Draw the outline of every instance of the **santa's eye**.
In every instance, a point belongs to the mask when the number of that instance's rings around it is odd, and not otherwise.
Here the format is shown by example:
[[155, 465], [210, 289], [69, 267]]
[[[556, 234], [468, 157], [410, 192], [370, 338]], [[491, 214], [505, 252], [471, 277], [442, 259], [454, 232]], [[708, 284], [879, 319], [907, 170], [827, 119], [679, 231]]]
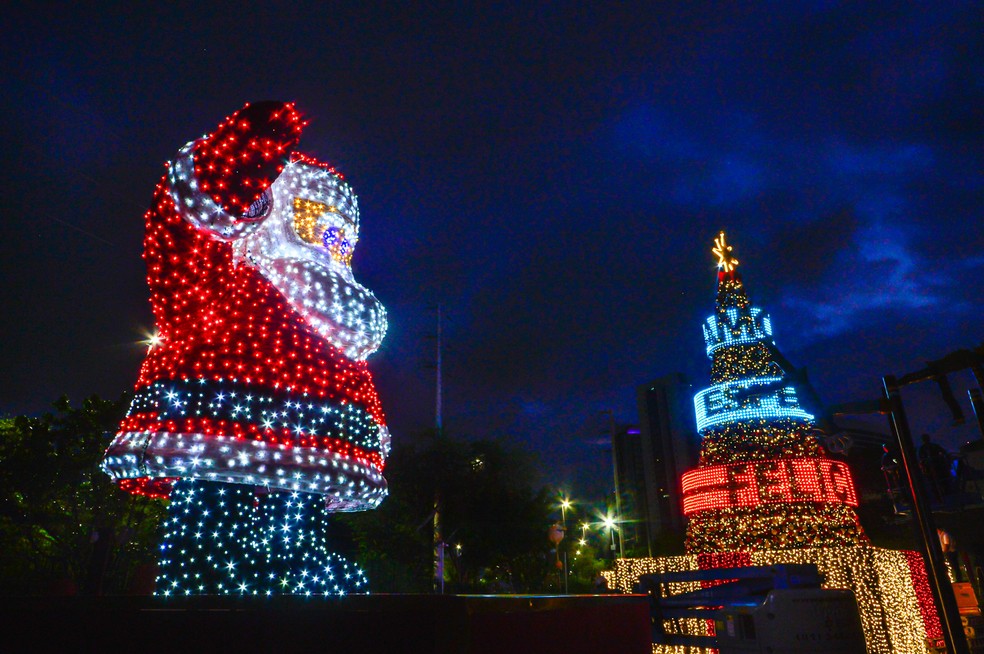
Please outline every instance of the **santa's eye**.
[[293, 201], [293, 226], [296, 233], [303, 241], [326, 248], [334, 260], [349, 265], [354, 245], [356, 230], [351, 221], [334, 206], [296, 197]]
[[265, 218], [268, 214], [272, 205], [272, 201], [269, 189], [266, 189], [249, 207], [242, 215], [241, 219], [247, 221], [257, 221]]
[[336, 227], [333, 226], [324, 231], [322, 237], [322, 241], [325, 247], [330, 249], [331, 247], [336, 245], [341, 239], [340, 230]]
[[343, 255], [351, 251], [351, 245], [348, 239], [344, 238], [345, 231], [337, 227], [333, 226], [325, 230], [322, 236], [322, 242], [325, 247], [334, 252], [336, 251]]
[[325, 215], [331, 213], [337, 213], [337, 207], [309, 200], [303, 198], [295, 197], [293, 201], [293, 227], [298, 236], [304, 241], [314, 245], [322, 245], [323, 223], [319, 225]]
[[337, 227], [333, 226], [325, 230], [322, 235], [322, 243], [329, 251], [333, 259], [345, 263], [350, 262], [352, 249], [350, 241], [345, 238], [345, 231]]

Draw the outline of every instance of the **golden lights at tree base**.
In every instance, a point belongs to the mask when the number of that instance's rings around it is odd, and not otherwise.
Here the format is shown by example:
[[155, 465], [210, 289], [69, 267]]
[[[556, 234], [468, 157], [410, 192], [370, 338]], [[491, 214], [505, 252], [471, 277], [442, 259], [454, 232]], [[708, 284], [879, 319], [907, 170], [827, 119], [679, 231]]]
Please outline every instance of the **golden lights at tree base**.
[[[788, 364], [775, 345], [770, 317], [749, 301], [730, 246], [721, 232], [713, 251], [718, 257], [718, 284], [715, 312], [703, 325], [707, 355], [712, 359], [711, 386], [694, 395], [696, 425], [702, 441], [698, 467], [681, 475], [682, 511], [689, 520], [686, 537], [687, 556], [617, 560], [615, 570], [607, 574], [610, 587], [632, 593], [640, 576], [646, 574], [782, 564], [816, 564], [828, 588], [852, 589], [857, 599], [869, 653], [926, 653], [930, 642], [940, 642], [943, 635], [920, 554], [871, 547], [853, 508], [859, 505], [850, 472], [844, 462], [825, 458], [816, 438], [812, 415], [801, 407]], [[708, 635], [705, 620], [674, 620], [667, 623], [666, 633]], [[700, 589], [700, 583], [664, 584], [660, 592], [669, 595]], [[700, 652], [703, 648], [658, 646], [660, 652]]]
[[[673, 557], [618, 559], [614, 570], [604, 573], [610, 588], [630, 593], [641, 575], [718, 568], [813, 563], [825, 578], [824, 588], [852, 589], [858, 602], [868, 654], [927, 654], [927, 642], [942, 641], [942, 628], [934, 606], [928, 579], [922, 559], [917, 552], [891, 550], [869, 546], [800, 548], [741, 552], [694, 554]], [[675, 619], [664, 622], [667, 633], [695, 635], [708, 635], [707, 621]], [[656, 645], [653, 651], [662, 654], [696, 654], [708, 651], [704, 648]], [[663, 590], [666, 596], [701, 589], [701, 582], [666, 584]]]

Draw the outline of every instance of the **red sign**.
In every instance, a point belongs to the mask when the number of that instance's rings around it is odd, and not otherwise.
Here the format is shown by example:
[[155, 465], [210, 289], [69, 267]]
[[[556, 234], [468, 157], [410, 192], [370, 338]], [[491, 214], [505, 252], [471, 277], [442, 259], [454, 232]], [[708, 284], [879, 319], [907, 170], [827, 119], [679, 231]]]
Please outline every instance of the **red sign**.
[[716, 509], [753, 507], [763, 504], [798, 503], [831, 503], [858, 506], [857, 498], [849, 469], [843, 462], [817, 458], [798, 458], [761, 461], [702, 467], [690, 471], [682, 475], [683, 513], [688, 515], [701, 511]]

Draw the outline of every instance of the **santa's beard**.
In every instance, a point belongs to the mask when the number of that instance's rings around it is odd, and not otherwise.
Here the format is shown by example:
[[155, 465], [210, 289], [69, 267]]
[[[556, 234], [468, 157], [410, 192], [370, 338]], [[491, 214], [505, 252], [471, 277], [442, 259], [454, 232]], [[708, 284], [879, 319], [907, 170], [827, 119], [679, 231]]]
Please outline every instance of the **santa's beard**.
[[310, 329], [353, 360], [363, 360], [378, 348], [386, 331], [386, 312], [373, 294], [358, 284], [336, 266], [327, 266], [317, 261], [287, 257], [270, 258], [262, 256], [253, 256], [251, 262], [287, 300], [291, 306], [303, 319]]

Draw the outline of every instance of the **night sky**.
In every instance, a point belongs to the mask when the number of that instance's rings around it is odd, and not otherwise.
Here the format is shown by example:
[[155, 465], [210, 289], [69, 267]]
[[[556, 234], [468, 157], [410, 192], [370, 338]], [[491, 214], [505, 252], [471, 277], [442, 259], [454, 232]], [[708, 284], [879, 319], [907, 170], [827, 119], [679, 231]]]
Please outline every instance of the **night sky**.
[[[948, 353], [984, 342], [984, 234], [981, 225], [984, 159], [984, 25], [974, 3], [714, 3], [639, 3], [636, 7], [507, 4], [481, 11], [411, 4], [372, 8], [359, 3], [289, 2], [254, 11], [239, 3], [162, 3], [111, 13], [78, 5], [7, 8], [2, 46], [3, 182], [0, 414], [40, 411], [60, 395], [116, 397], [134, 385], [151, 322], [142, 256], [143, 215], [167, 159], [249, 100], [293, 100], [311, 122], [298, 149], [336, 165], [360, 196], [361, 230], [354, 275], [389, 309], [389, 336], [370, 362], [395, 440], [409, 439], [434, 422], [435, 306], [445, 306], [445, 429], [456, 436], [498, 439], [539, 450], [544, 482], [567, 485], [573, 493], [603, 491], [611, 456], [598, 442], [611, 408], [620, 422], [637, 422], [635, 387], [667, 373], [681, 370], [699, 389], [710, 371], [699, 324], [713, 310], [715, 274], [712, 239], [727, 229], [753, 301], [772, 315], [778, 345], [797, 365], [806, 366], [822, 399], [829, 403], [875, 398], [884, 374], [904, 374]], [[952, 447], [975, 435], [969, 427], [954, 431], [934, 388], [906, 395], [922, 407], [915, 424]], [[966, 411], [966, 375], [955, 380]]]

